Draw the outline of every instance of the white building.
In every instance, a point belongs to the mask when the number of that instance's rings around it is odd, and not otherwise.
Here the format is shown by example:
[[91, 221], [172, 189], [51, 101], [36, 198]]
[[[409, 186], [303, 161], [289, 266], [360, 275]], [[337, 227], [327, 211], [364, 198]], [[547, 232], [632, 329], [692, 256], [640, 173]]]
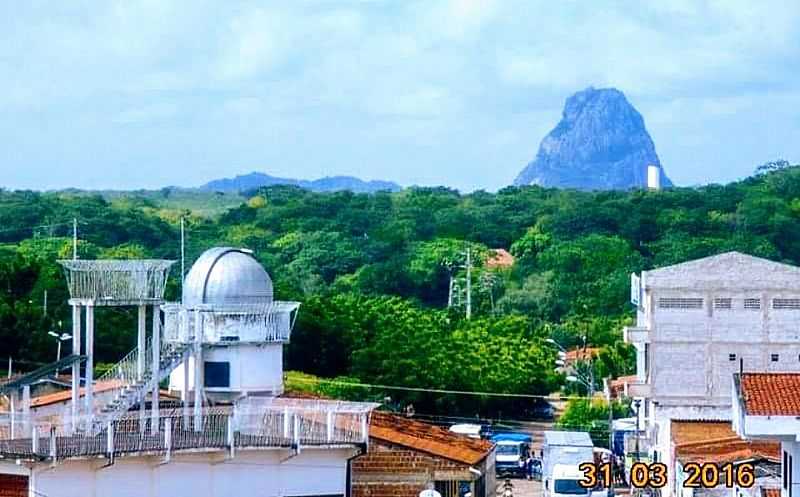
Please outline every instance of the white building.
[[[3, 390], [14, 400], [15, 409], [0, 421], [0, 486], [4, 497], [169, 496], [278, 496], [348, 495], [351, 459], [367, 451], [369, 414], [377, 404], [282, 398], [282, 347], [288, 340], [299, 303], [274, 301], [270, 277], [247, 250], [217, 247], [202, 254], [186, 279], [182, 304], [166, 304], [162, 301], [170, 261], [64, 261], [73, 309], [73, 354], [64, 360], [73, 366], [73, 387], [68, 399], [57, 408], [37, 406], [24, 379]], [[139, 309], [137, 348], [97, 380], [93, 379], [94, 309], [99, 306], [133, 306]], [[167, 379], [183, 399], [182, 407], [169, 409], [159, 402], [159, 384]], [[86, 364], [84, 388], [78, 388], [81, 362]], [[147, 311], [152, 314], [151, 334], [147, 337]]]
[[731, 420], [731, 378], [742, 366], [745, 370], [782, 371], [800, 371], [800, 268], [732, 252], [649, 271], [632, 277], [632, 300], [638, 307], [636, 326], [624, 329], [625, 340], [637, 348], [637, 379], [628, 388], [629, 396], [641, 400], [640, 415], [647, 432], [653, 458], [670, 464], [670, 428], [672, 420]]
[[740, 436], [750, 439], [779, 441], [781, 445], [781, 497], [800, 496], [800, 373], [754, 373], [746, 372], [734, 376], [732, 391], [734, 396], [733, 409], [733, 427]]

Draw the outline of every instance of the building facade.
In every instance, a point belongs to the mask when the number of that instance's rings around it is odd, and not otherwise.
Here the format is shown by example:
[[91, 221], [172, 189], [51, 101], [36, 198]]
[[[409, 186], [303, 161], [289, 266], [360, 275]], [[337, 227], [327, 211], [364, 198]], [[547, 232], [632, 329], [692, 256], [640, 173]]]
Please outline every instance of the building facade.
[[355, 459], [352, 468], [352, 497], [416, 497], [423, 491], [429, 488], [436, 490], [443, 497], [460, 497], [468, 493], [475, 497], [494, 497], [496, 493], [494, 455], [494, 445], [490, 442], [452, 433], [442, 428], [388, 413], [374, 412], [371, 419], [369, 453]]
[[742, 368], [755, 371], [800, 371], [800, 268], [732, 252], [632, 275], [631, 301], [637, 306], [637, 324], [624, 330], [625, 341], [634, 345], [637, 352], [637, 373], [635, 382], [628, 385], [628, 394], [641, 402], [638, 415], [646, 431], [653, 459], [667, 462], [669, 458], [671, 421], [676, 420], [731, 420], [731, 376]]
[[[369, 440], [369, 415], [378, 404], [283, 398], [282, 346], [288, 342], [299, 303], [275, 301], [270, 277], [248, 250], [223, 247], [211, 249], [199, 257], [185, 281], [182, 303], [165, 303], [162, 298], [171, 261], [63, 261], [73, 308], [73, 354], [63, 360], [73, 367], [71, 390], [52, 398], [31, 399], [31, 383], [38, 372], [1, 387], [0, 392], [15, 400], [12, 411], [0, 419], [0, 488], [10, 488], [6, 497], [173, 496], [221, 497], [231, 495], [277, 497], [349, 495], [351, 460], [367, 451]], [[94, 309], [101, 306], [137, 307], [139, 311], [137, 344], [130, 353], [96, 380], [93, 375]], [[168, 380], [182, 402], [162, 398], [160, 385]], [[85, 364], [84, 387], [79, 386], [81, 364]], [[146, 316], [152, 317], [151, 333], [147, 337]]]
[[780, 497], [800, 496], [800, 373], [746, 372], [734, 375], [732, 389], [733, 401], [733, 428], [740, 436], [753, 440], [767, 440], [780, 443]]

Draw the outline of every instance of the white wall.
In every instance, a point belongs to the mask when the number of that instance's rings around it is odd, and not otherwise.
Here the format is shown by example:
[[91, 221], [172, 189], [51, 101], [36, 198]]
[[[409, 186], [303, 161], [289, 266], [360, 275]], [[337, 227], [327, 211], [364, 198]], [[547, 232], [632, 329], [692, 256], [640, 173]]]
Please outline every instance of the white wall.
[[138, 457], [118, 458], [113, 466], [102, 468], [106, 461], [97, 459], [63, 462], [52, 468], [48, 465], [39, 465], [34, 470], [34, 489], [41, 494], [62, 497], [181, 497], [217, 497], [240, 496], [267, 497], [294, 496], [345, 493], [347, 459], [355, 453], [350, 449], [320, 450], [304, 449], [299, 455], [282, 462], [290, 453], [285, 450], [241, 451], [232, 459], [226, 459], [224, 452], [197, 454], [174, 455], [170, 463], [160, 464], [164, 459], [157, 457]]
[[[203, 347], [203, 361], [209, 361], [230, 362], [230, 389], [207, 389], [211, 391], [256, 392], [268, 392], [274, 394], [282, 394], [283, 370], [283, 349], [281, 344], [267, 344], [263, 345], [247, 344], [239, 344], [227, 346]], [[184, 366], [180, 364], [170, 375], [170, 391], [183, 391]], [[194, 358], [189, 357], [189, 389], [194, 390]]]

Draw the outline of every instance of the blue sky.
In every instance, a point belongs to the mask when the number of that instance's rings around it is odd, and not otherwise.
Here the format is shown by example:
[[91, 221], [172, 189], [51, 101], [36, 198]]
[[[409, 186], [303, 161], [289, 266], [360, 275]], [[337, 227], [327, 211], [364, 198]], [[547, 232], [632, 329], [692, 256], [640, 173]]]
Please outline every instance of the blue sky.
[[156, 188], [166, 185], [194, 186], [212, 179], [258, 170], [275, 175], [305, 178], [342, 174], [414, 184], [444, 184], [466, 190], [505, 187], [535, 154], [541, 139], [558, 121], [565, 97], [589, 85], [619, 87], [642, 113], [667, 173], [680, 185], [727, 181], [749, 175], [757, 164], [780, 157], [800, 162], [800, 2], [778, 1], [557, 2], [468, 0], [403, 2], [351, 1], [224, 2], [145, 0], [1, 3], [0, 11], [0, 185], [9, 188]]

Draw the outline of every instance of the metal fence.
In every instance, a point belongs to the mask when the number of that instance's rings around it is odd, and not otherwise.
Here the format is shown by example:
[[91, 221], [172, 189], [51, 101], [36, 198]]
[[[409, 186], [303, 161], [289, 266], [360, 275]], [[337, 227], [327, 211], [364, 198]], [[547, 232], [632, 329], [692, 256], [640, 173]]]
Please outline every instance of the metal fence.
[[295, 313], [299, 306], [297, 302], [273, 302], [267, 305], [229, 305], [225, 306], [206, 304], [193, 308], [187, 308], [178, 304], [167, 304], [162, 306], [164, 313], [164, 338], [168, 341], [184, 343], [194, 342], [199, 329], [204, 343], [235, 342], [285, 342], [289, 340], [294, 321]]
[[131, 412], [105, 424], [97, 431], [73, 431], [70, 423], [30, 420], [27, 431], [14, 438], [6, 420], [0, 420], [0, 456], [12, 458], [57, 460], [90, 456], [113, 456], [137, 453], [169, 453], [190, 449], [228, 449], [232, 451], [239, 447], [278, 447], [297, 448], [305, 446], [347, 445], [368, 443], [368, 415], [374, 404], [341, 403], [333, 402], [316, 404], [291, 401], [267, 406], [247, 406], [203, 409], [199, 429], [195, 429], [194, 418], [181, 410], [163, 411], [155, 423], [148, 412], [143, 419], [137, 412]]

